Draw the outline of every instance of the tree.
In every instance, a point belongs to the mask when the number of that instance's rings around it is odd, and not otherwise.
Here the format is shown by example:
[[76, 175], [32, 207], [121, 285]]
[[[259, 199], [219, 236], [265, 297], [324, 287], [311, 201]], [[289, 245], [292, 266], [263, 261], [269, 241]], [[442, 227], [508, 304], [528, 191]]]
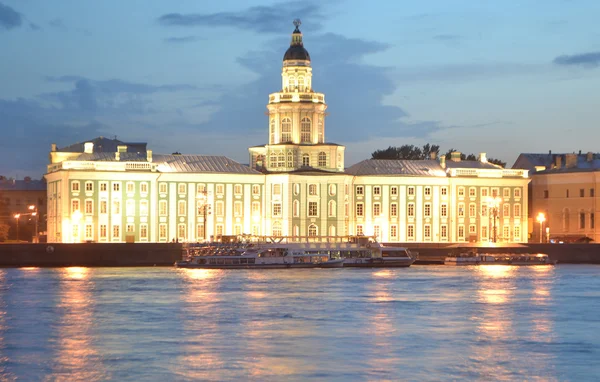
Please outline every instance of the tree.
[[[403, 159], [416, 160], [429, 159], [434, 152], [438, 158], [440, 150], [440, 145], [431, 145], [428, 143], [421, 148], [413, 145], [403, 145], [399, 147], [391, 146], [384, 150], [377, 150], [372, 153], [372, 159]], [[478, 157], [474, 154], [465, 154], [461, 152], [461, 160], [477, 161]], [[498, 165], [504, 168], [507, 164], [499, 159], [489, 158], [486, 160], [490, 163]], [[451, 160], [451, 153], [458, 151], [452, 148], [445, 153], [446, 160]]]

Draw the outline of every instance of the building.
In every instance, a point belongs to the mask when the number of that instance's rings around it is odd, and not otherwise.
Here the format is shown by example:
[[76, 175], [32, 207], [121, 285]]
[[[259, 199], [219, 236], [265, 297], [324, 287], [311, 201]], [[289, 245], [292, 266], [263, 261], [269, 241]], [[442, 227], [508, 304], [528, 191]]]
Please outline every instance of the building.
[[45, 180], [34, 180], [28, 177], [21, 180], [13, 179], [9, 179], [0, 175], [0, 223], [8, 224], [10, 226], [9, 239], [17, 240], [17, 224], [19, 225], [19, 234], [18, 239], [23, 240], [31, 241], [37, 238], [36, 232], [45, 232], [46, 198], [47, 193]]
[[477, 161], [461, 161], [459, 152], [447, 161], [443, 158], [426, 160], [365, 160], [346, 169], [344, 161], [345, 146], [327, 142], [325, 138], [325, 95], [314, 91], [310, 56], [304, 46], [297, 22], [290, 46], [283, 57], [281, 89], [268, 97], [268, 144], [249, 148], [250, 163], [247, 167], [223, 156], [153, 154], [144, 143], [127, 143], [102, 137], [60, 149], [53, 145], [48, 166], [48, 241], [142, 242], [199, 241], [217, 239], [223, 235], [290, 236], [310, 236], [373, 235], [386, 242], [527, 241], [527, 195], [524, 191], [529, 181], [526, 170], [508, 170], [487, 162], [483, 153]]
[[[524, 153], [519, 156], [513, 167], [531, 170], [530, 199], [531, 203], [532, 227], [531, 235], [532, 241], [580, 242], [600, 240], [600, 233], [594, 220], [597, 215], [599, 202], [597, 190], [600, 180], [600, 155], [590, 152], [586, 153], [550, 154], [536, 154]], [[543, 218], [538, 220], [540, 213]]]

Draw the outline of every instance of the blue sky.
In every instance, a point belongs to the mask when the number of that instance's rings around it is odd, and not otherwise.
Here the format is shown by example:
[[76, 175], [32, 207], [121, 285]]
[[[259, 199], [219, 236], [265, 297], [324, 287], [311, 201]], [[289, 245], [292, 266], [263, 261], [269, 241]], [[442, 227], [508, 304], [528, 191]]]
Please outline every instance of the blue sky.
[[330, 115], [326, 121], [326, 140], [346, 145], [346, 165], [368, 158], [372, 151], [393, 145], [430, 143], [471, 153], [483, 152], [512, 164], [520, 152], [548, 152], [598, 151], [600, 136], [600, 29], [597, 25], [600, 0], [461, 1], [457, 0], [389, 1], [336, 0], [328, 1], [167, 1], [145, 0], [84, 2], [77, 0], [0, 0], [0, 175], [38, 178], [44, 173], [51, 142], [63, 146], [105, 135], [127, 141], [145, 141], [154, 152], [226, 155], [245, 164], [248, 160], [247, 147], [267, 143], [268, 128], [265, 106], [269, 93], [280, 90], [281, 59], [289, 44], [293, 18], [301, 18], [305, 44], [312, 57], [314, 90], [325, 93]]

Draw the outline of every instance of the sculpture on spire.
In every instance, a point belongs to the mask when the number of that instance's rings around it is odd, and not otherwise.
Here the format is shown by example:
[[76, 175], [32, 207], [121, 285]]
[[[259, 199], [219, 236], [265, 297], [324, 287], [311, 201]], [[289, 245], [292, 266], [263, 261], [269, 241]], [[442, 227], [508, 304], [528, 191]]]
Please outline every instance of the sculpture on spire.
[[299, 26], [301, 25], [301, 20], [299, 19], [294, 19], [293, 24], [294, 25], [296, 30], [299, 30]]

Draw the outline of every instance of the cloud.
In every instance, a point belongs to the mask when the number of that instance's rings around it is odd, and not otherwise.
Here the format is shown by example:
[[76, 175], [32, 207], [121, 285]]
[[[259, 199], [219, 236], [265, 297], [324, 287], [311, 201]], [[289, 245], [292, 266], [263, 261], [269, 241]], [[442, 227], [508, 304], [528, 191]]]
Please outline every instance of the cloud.
[[181, 37], [172, 37], [164, 39], [164, 42], [169, 43], [176, 43], [174, 44], [185, 43], [194, 42], [199, 40], [201, 39], [196, 36], [185, 36]]
[[10, 7], [0, 2], [0, 28], [3, 28], [7, 30], [22, 26], [23, 21], [22, 15]]
[[450, 43], [455, 43], [461, 40], [463, 36], [452, 34], [439, 34], [434, 36], [433, 35], [433, 39], [438, 41]]
[[310, 29], [314, 31], [323, 28], [321, 23], [325, 18], [324, 13], [321, 8], [320, 4], [316, 2], [298, 1], [294, 1], [268, 6], [254, 6], [238, 12], [222, 12], [203, 14], [188, 14], [172, 13], [163, 15], [158, 18], [158, 22], [165, 26], [173, 26], [194, 27], [198, 26], [219, 27], [233, 27], [246, 30], [251, 30], [260, 33], [281, 33], [282, 30], [287, 30], [291, 28], [291, 21], [300, 16], [310, 20], [308, 25]]
[[553, 63], [558, 65], [565, 66], [581, 66], [589, 68], [594, 68], [600, 65], [600, 52], [589, 52], [585, 53], [571, 55], [563, 55], [556, 57], [553, 61]]

